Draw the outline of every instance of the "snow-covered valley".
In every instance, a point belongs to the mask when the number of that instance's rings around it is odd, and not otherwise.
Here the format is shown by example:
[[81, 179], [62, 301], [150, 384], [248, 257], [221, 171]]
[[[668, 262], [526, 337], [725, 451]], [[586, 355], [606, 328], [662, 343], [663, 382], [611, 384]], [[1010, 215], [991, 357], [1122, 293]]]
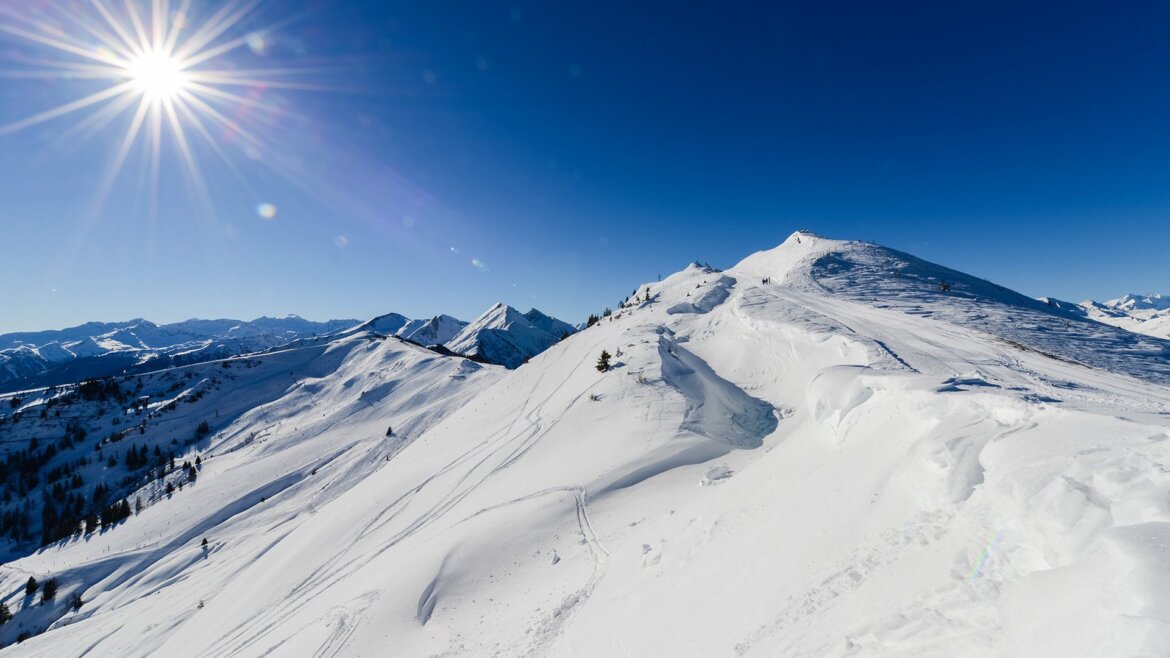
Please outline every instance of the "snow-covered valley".
[[[207, 381], [206, 392], [100, 450], [107, 454], [134, 442], [174, 447], [177, 461], [202, 460], [193, 483], [183, 469], [135, 486], [144, 509], [101, 532], [81, 533], [5, 562], [0, 589], [14, 616], [0, 631], [13, 656], [494, 655], [770, 656], [881, 655], [1170, 655], [1170, 342], [1098, 323], [964, 274], [871, 244], [830, 240], [799, 231], [778, 247], [750, 256], [725, 272], [696, 265], [649, 285], [599, 323], [557, 342], [513, 370], [429, 351], [372, 327], [292, 349], [138, 376], [150, 392]], [[55, 441], [67, 419], [37, 416], [48, 398], [24, 395], [21, 420], [0, 426], [5, 442]], [[452, 335], [514, 315], [501, 306], [467, 327], [436, 321], [433, 331]], [[29, 577], [58, 579], [59, 593], [47, 603], [23, 590]], [[603, 350], [612, 356], [608, 370], [596, 367]], [[209, 431], [188, 444], [203, 420]]]

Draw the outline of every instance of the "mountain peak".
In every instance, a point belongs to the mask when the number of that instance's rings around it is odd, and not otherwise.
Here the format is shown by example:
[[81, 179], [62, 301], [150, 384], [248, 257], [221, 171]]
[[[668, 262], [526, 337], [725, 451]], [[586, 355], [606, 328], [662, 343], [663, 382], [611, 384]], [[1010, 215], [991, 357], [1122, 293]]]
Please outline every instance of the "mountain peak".
[[1156, 310], [1158, 311], [1170, 309], [1170, 297], [1163, 296], [1162, 294], [1135, 294], [1131, 293], [1118, 298], [1106, 301], [1102, 304], [1107, 307], [1126, 311], [1145, 310]]
[[574, 328], [569, 324], [548, 316], [536, 309], [532, 309], [527, 313], [522, 313], [513, 307], [500, 302], [494, 305], [473, 321], [465, 326], [446, 343], [446, 347], [456, 353], [477, 357], [489, 362], [515, 369], [529, 358], [538, 354], [557, 342], [566, 334], [573, 333]]
[[806, 230], [798, 230], [791, 234], [785, 241], [773, 248], [754, 253], [739, 262], [733, 269], [739, 273], [771, 278], [778, 281], [783, 280], [796, 265], [809, 259], [821, 256], [829, 252], [862, 243], [830, 239]]

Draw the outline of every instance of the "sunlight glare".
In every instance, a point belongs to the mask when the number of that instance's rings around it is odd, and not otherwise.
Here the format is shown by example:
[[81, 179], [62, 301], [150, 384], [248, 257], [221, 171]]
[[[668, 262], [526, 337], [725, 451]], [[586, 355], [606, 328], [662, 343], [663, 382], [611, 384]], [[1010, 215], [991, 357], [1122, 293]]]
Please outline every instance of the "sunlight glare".
[[[277, 88], [310, 90], [318, 87], [288, 79], [300, 74], [300, 70], [279, 68], [250, 69], [237, 66], [239, 51], [253, 50], [263, 30], [232, 36], [232, 28], [248, 17], [262, 0], [223, 0], [206, 16], [194, 20], [188, 13], [194, 0], [182, 0], [174, 12], [170, 0], [93, 0], [74, 17], [65, 8], [56, 9], [56, 22], [43, 20], [39, 12], [10, 8], [0, 1], [0, 35], [21, 40], [56, 55], [51, 58], [35, 58], [35, 65], [20, 60], [14, 69], [0, 68], [0, 77], [57, 79], [66, 85], [78, 80], [105, 80], [109, 85], [84, 94], [80, 85], [77, 98], [0, 126], [0, 136], [71, 116], [78, 119], [65, 136], [92, 136], [117, 125], [117, 117], [130, 117], [98, 185], [95, 208], [101, 208], [138, 144], [147, 161], [141, 170], [147, 177], [152, 216], [156, 211], [164, 141], [183, 165], [190, 188], [207, 209], [212, 206], [200, 158], [212, 154], [232, 173], [244, 180], [233, 159], [233, 146], [252, 160], [264, 160], [266, 130], [288, 115], [288, 108], [269, 101], [262, 92]], [[275, 216], [275, 205], [268, 214]]]
[[158, 103], [173, 99], [187, 87], [188, 81], [181, 61], [162, 51], [152, 51], [142, 54], [128, 63], [127, 72], [136, 89], [150, 102]]

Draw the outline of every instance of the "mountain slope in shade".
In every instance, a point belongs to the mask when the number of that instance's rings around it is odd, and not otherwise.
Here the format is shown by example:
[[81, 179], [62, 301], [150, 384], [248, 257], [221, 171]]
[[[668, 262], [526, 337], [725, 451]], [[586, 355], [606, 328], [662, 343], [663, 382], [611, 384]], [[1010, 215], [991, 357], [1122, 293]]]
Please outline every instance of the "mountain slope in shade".
[[438, 315], [424, 321], [412, 321], [417, 323], [403, 328], [397, 335], [405, 339], [425, 346], [442, 345], [453, 339], [468, 323], [448, 315]]
[[534, 309], [525, 314], [505, 304], [498, 303], [462, 329], [444, 345], [453, 352], [511, 368], [516, 368], [532, 357], [542, 352], [560, 340], [566, 333], [572, 333], [571, 325], [549, 317]]
[[568, 323], [546, 315], [537, 309], [533, 308], [523, 315], [532, 325], [542, 330], [551, 335], [561, 338], [573, 333], [576, 331], [575, 327]]
[[354, 327], [354, 331], [372, 331], [386, 335], [395, 335], [405, 327], [416, 321], [411, 320], [400, 314], [396, 313], [390, 313], [366, 321]]
[[[262, 405], [215, 428], [198, 482], [98, 537], [66, 541], [0, 567], [0, 587], [18, 616], [0, 629], [5, 640], [23, 623], [50, 627], [21, 645], [23, 655], [266, 655], [805, 656], [1170, 655], [1166, 546], [1170, 544], [1170, 344], [1075, 316], [972, 276], [872, 244], [832, 240], [801, 232], [725, 271], [696, 265], [649, 285], [649, 301], [634, 299], [597, 324], [558, 342], [514, 371], [431, 355], [401, 341], [354, 335], [326, 348], [329, 367], [274, 362]], [[26, 603], [19, 590], [30, 574], [60, 577], [59, 604]], [[467, 328], [521, 327], [515, 309], [497, 306]], [[401, 445], [383, 429], [400, 418], [421, 419]], [[608, 372], [593, 367], [603, 349], [614, 355]], [[76, 613], [64, 603], [75, 592], [86, 602]]]

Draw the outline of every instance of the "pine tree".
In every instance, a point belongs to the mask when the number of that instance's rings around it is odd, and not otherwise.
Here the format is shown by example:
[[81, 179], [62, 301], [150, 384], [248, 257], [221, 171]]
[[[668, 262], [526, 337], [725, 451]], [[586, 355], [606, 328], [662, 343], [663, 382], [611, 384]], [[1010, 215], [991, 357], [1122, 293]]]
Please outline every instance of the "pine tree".
[[597, 362], [596, 369], [600, 372], [606, 372], [610, 367], [610, 361], [611, 355], [605, 350], [603, 350]]
[[6, 603], [0, 602], [0, 624], [3, 624], [7, 622], [12, 619], [12, 614], [9, 607]]
[[49, 580], [45, 581], [42, 587], [42, 605], [46, 602], [54, 599], [57, 592], [57, 582], [56, 578], [50, 578]]
[[25, 591], [27, 596], [31, 596], [34, 595], [38, 588], [38, 583], [34, 577], [30, 576], [26, 584]]

